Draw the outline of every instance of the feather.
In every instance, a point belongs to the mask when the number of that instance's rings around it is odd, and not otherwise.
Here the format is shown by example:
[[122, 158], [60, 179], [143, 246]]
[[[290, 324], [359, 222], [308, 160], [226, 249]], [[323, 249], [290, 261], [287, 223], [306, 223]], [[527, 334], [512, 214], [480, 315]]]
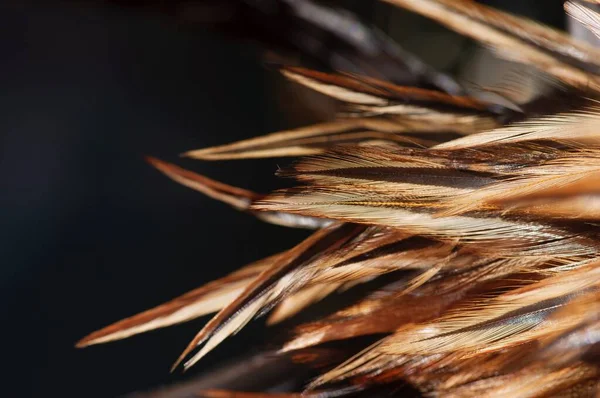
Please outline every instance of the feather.
[[[208, 160], [295, 156], [303, 157], [276, 174], [297, 180], [300, 186], [263, 195], [224, 184], [153, 158], [148, 161], [173, 180], [271, 223], [316, 228], [312, 235], [289, 250], [260, 261], [155, 308], [100, 330], [81, 340], [80, 346], [114, 340], [219, 311], [200, 331], [177, 360], [187, 369], [252, 320], [270, 313], [267, 324], [281, 322], [332, 294], [363, 284], [353, 299], [322, 318], [295, 326], [292, 336], [273, 356], [279, 365], [288, 359], [320, 373], [304, 393], [280, 393], [287, 397], [304, 396], [329, 397], [355, 394], [376, 395], [381, 384], [394, 394], [400, 384], [409, 383], [425, 396], [518, 396], [529, 397], [595, 395], [599, 391], [600, 303], [600, 154], [599, 139], [600, 50], [546, 26], [465, 0], [382, 0], [430, 18], [492, 49], [508, 66], [517, 61], [516, 71], [501, 78], [499, 83], [467, 90], [394, 45], [350, 14], [309, 0], [227, 0], [218, 5], [236, 11], [224, 17], [230, 28], [250, 27], [249, 35], [271, 47], [301, 53], [319, 70], [287, 65], [289, 61], [277, 54], [277, 70], [290, 80], [341, 102], [336, 120], [186, 153], [187, 157]], [[598, 35], [599, 13], [570, 1], [564, 9]], [[197, 392], [210, 396], [266, 397], [265, 393], [205, 390], [224, 386], [205, 383]], [[280, 382], [308, 382], [308, 371], [286, 375]], [[248, 388], [234, 384], [226, 388], [254, 391], [264, 387]], [[318, 386], [339, 382], [332, 390], [315, 390]], [[469, 70], [487, 69], [475, 60]], [[168, 7], [188, 7], [175, 0]], [[235, 370], [248, 377], [250, 369]], [[198, 18], [198, 9], [185, 18]], [[253, 368], [264, 376], [266, 367]]]
[[284, 345], [282, 352], [299, 349], [329, 341], [351, 338], [371, 334], [390, 333], [406, 324], [423, 322], [437, 317], [462, 300], [466, 300], [470, 291], [481, 289], [482, 285], [512, 273], [532, 271], [543, 265], [546, 261], [541, 258], [530, 260], [518, 259], [512, 260], [489, 258], [481, 258], [473, 253], [464, 252], [452, 260], [460, 267], [454, 267], [450, 263], [447, 268], [455, 268], [459, 271], [441, 271], [447, 274], [410, 292], [406, 291], [406, 281], [396, 282], [384, 290], [376, 293], [352, 306], [342, 310], [322, 320], [299, 326], [296, 330], [296, 336]]
[[231, 186], [221, 183], [171, 164], [152, 157], [147, 157], [146, 160], [153, 166], [168, 177], [177, 182], [183, 185], [200, 192], [212, 198], [228, 204], [238, 210], [247, 210], [251, 201], [258, 199], [261, 195], [255, 193], [247, 190]]
[[569, 1], [564, 4], [565, 11], [573, 18], [582, 24], [595, 35], [600, 38], [600, 13], [597, 12], [589, 8], [571, 1]]
[[444, 6], [481, 23], [488, 24], [509, 35], [516, 37], [533, 46], [565, 58], [566, 62], [574, 63], [580, 61], [575, 65], [593, 68], [596, 73], [600, 64], [600, 50], [589, 44], [576, 40], [564, 33], [529, 19], [504, 12], [467, 0], [435, 0]]
[[514, 396], [523, 397], [560, 396], [564, 397], [573, 396], [593, 396], [598, 389], [598, 368], [583, 364], [557, 370], [545, 369], [529, 369], [513, 375], [498, 376], [468, 384], [464, 386], [448, 391], [444, 391], [444, 397], [485, 397]]
[[[495, 352], [537, 339], [552, 332], [552, 328], [543, 328], [545, 322], [551, 314], [587, 289], [597, 287], [600, 283], [600, 272], [597, 261], [584, 263], [580, 267], [494, 297], [480, 300], [465, 308], [455, 309], [439, 319], [426, 323], [400, 328], [395, 334], [382, 340], [370, 348], [367, 353], [362, 353], [316, 380], [311, 387], [357, 375], [369, 371], [373, 366], [385, 368], [386, 364], [409, 355], [426, 356], [462, 353], [457, 359], [487, 352]], [[564, 320], [563, 328], [576, 323], [576, 319]]]
[[308, 287], [286, 298], [278, 305], [275, 308], [268, 318], [267, 324], [272, 325], [279, 323], [293, 316], [312, 304], [319, 301], [340, 288], [341, 283], [324, 283]]
[[[318, 190], [321, 186], [346, 192], [357, 191], [355, 187], [349, 185], [354, 181], [362, 183], [366, 195], [372, 196], [376, 193], [382, 197], [389, 196], [391, 192], [397, 192], [393, 201], [411, 208], [438, 208], [437, 214], [445, 216], [459, 214], [471, 211], [488, 211], [496, 209], [509, 214], [516, 212], [534, 215], [550, 216], [555, 212], [554, 217], [564, 215], [569, 218], [595, 217], [594, 195], [599, 191], [596, 174], [600, 171], [597, 159], [597, 150], [558, 151], [553, 148], [539, 147], [535, 153], [530, 146], [525, 152], [530, 167], [504, 168], [504, 163], [514, 165], [522, 161], [517, 148], [509, 147], [510, 159], [502, 160], [502, 151], [480, 151], [450, 152], [412, 149], [395, 150], [380, 148], [354, 148], [327, 152], [327, 156], [312, 158], [299, 162], [290, 169], [279, 170], [279, 175], [295, 177], [300, 180], [314, 184]], [[535, 199], [541, 199], [543, 195], [556, 206], [531, 201]], [[565, 203], [561, 206], [556, 203], [558, 195]], [[529, 208], [520, 208], [518, 200], [524, 202]], [[575, 184], [579, 186], [576, 198], [573, 191]], [[498, 178], [488, 173], [502, 174]], [[463, 159], [470, 159], [469, 163], [462, 163]], [[534, 164], [538, 156], [538, 165]], [[474, 162], [478, 157], [481, 162]]]
[[538, 140], [550, 140], [598, 143], [600, 122], [600, 109], [595, 105], [578, 112], [546, 116], [521, 122], [510, 126], [500, 128], [461, 138], [438, 145], [435, 149], [456, 149], [472, 147], [480, 147], [486, 145], [500, 145], [519, 142]]
[[[246, 292], [247, 298], [238, 299], [214, 318], [215, 326], [208, 324], [192, 344], [196, 345], [204, 339], [205, 334], [214, 333], [203, 349], [186, 364], [186, 366], [206, 353], [223, 338], [261, 311], [274, 305], [307, 285], [332, 284], [364, 279], [370, 277], [416, 265], [424, 267], [442, 260], [450, 255], [449, 246], [425, 240], [419, 246], [409, 239], [404, 239], [404, 235], [381, 234], [379, 229], [366, 230], [362, 227], [350, 226], [337, 232], [344, 237], [331, 245], [316, 259], [308, 258], [308, 263], [297, 263], [293, 269], [291, 264], [279, 270], [281, 279], [272, 284], [266, 291], [256, 288], [251, 293], [250, 286]], [[399, 241], [392, 248], [397, 254], [392, 263], [380, 262], [391, 249], [387, 247], [382, 252], [381, 247], [389, 244], [391, 238], [392, 242]], [[400, 252], [406, 252], [406, 259], [397, 253]], [[325, 295], [334, 289], [325, 288]], [[247, 307], [242, 303], [253, 300]], [[276, 313], [275, 318], [281, 317], [281, 313]], [[306, 295], [306, 291], [295, 294]], [[264, 275], [271, 275], [270, 269]], [[264, 277], [261, 275], [254, 284]], [[285, 268], [286, 274], [280, 274]], [[322, 289], [317, 296], [323, 294]], [[318, 242], [319, 246], [325, 242]], [[235, 313], [232, 317], [228, 313]]]
[[399, 86], [372, 78], [344, 73], [333, 74], [320, 72], [298, 67], [282, 67], [281, 71], [284, 76], [293, 81], [346, 103], [364, 105], [389, 105], [394, 103], [411, 104], [416, 108], [432, 106], [435, 108], [444, 107], [465, 112], [484, 111], [488, 109], [490, 105], [466, 96], [454, 96], [441, 91], [412, 87]]
[[535, 189], [524, 189], [504, 195], [503, 199], [495, 198], [497, 202], [509, 211], [533, 215], [537, 217], [541, 217], [566, 220], [571, 219], [596, 220], [600, 217], [599, 203], [600, 182], [597, 171], [593, 170], [588, 172], [581, 170], [573, 175], [559, 176], [554, 176], [553, 181], [547, 188], [539, 187]]
[[246, 286], [272, 263], [278, 259], [283, 254], [278, 254], [248, 265], [222, 278], [207, 284], [161, 305], [115, 323], [93, 333], [83, 338], [77, 344], [77, 348], [126, 338], [136, 334], [188, 321], [207, 314], [218, 311], [232, 301], [244, 290]]
[[309, 155], [322, 153], [328, 147], [337, 143], [362, 142], [373, 140], [378, 140], [423, 146], [431, 146], [434, 142], [406, 136], [399, 134], [405, 132], [438, 131], [439, 127], [434, 128], [419, 121], [415, 122], [395, 123], [389, 120], [364, 118], [366, 119], [351, 119], [319, 124], [307, 127], [273, 133], [265, 136], [241, 141], [235, 143], [186, 152], [182, 156], [205, 160], [221, 160]]
[[[326, 184], [331, 184], [342, 178], [347, 179], [383, 182], [376, 179], [379, 175], [384, 182], [392, 180], [387, 174], [393, 175], [440, 170], [449, 169], [456, 171], [457, 176], [464, 172], [463, 176], [478, 180], [478, 184], [471, 183], [470, 185], [480, 186], [492, 181], [495, 175], [502, 177], [515, 174], [524, 168], [530, 166], [539, 166], [546, 162], [557, 159], [566, 153], [565, 149], [549, 145], [522, 144], [517, 146], [470, 148], [459, 150], [400, 148], [341, 146], [327, 151], [324, 155], [303, 158], [291, 167], [278, 170], [278, 176], [293, 177], [302, 181], [316, 183], [323, 179]], [[450, 178], [442, 185], [453, 186], [454, 179]], [[373, 175], [368, 175], [368, 171], [378, 171]], [[394, 179], [401, 182], [402, 176], [398, 176]], [[440, 175], [439, 181], [445, 181]], [[424, 181], [421, 185], [427, 185]]]
[[461, 243], [475, 246], [480, 250], [512, 257], [527, 255], [535, 256], [544, 253], [557, 257], [575, 255], [588, 255], [596, 252], [595, 243], [566, 230], [534, 222], [515, 221], [496, 216], [462, 215], [458, 216], [438, 217], [427, 210], [413, 210], [411, 202], [380, 194], [375, 197], [347, 190], [341, 192], [322, 189], [311, 189], [309, 194], [306, 190], [288, 190], [273, 194], [265, 199], [252, 204], [254, 209], [261, 210], [290, 212], [306, 216], [327, 218], [341, 221], [393, 227], [410, 234], [423, 235], [438, 239], [453, 240], [459, 239]]
[[[514, 111], [512, 115], [505, 111], [503, 115], [506, 122], [537, 114], [541, 112], [548, 113], [549, 105], [561, 110], [566, 106], [560, 98], [567, 95], [569, 99], [577, 98], [576, 91], [563, 84], [555, 78], [527, 65], [515, 64], [512, 68], [502, 74], [500, 78], [489, 83], [485, 84], [470, 83], [466, 85], [466, 89], [470, 96], [484, 102], [496, 104], [501, 107]], [[544, 105], [543, 109], [538, 109], [541, 101]], [[463, 73], [467, 74], [472, 71], [467, 70]], [[509, 66], [511, 61], [505, 61]]]
[[591, 291], [568, 304], [550, 318], [550, 322], [562, 323], [564, 319], [573, 319], [577, 322], [569, 328], [557, 328], [546, 337], [540, 341], [541, 349], [534, 354], [533, 360], [542, 362], [550, 366], [559, 367], [573, 364], [580, 360], [585, 361], [597, 362], [597, 355], [600, 344], [600, 293], [596, 291]]
[[600, 160], [599, 153], [595, 150], [581, 150], [557, 159], [548, 161], [541, 166], [522, 169], [514, 177], [490, 184], [470, 192], [466, 195], [460, 195], [450, 201], [450, 208], [441, 212], [442, 215], [457, 214], [487, 208], [491, 205], [500, 204], [519, 198], [534, 198], [546, 191], [546, 195], [554, 190], [563, 191], [573, 184], [581, 184], [582, 180], [586, 181], [589, 188], [594, 192], [597, 181], [597, 175], [600, 170]]
[[[348, 235], [331, 246], [317, 258], [288, 269], [286, 274], [269, 289], [267, 293], [261, 291], [259, 299], [253, 298], [255, 306], [243, 308], [240, 312], [232, 316], [232, 320], [218, 321], [223, 322], [226, 328], [230, 324], [237, 326], [242, 321], [246, 322], [255, 314], [261, 312], [279, 302], [284, 298], [295, 300], [300, 296], [300, 305], [307, 305], [302, 301], [308, 295], [311, 301], [319, 298], [338, 288], [337, 284], [360, 280], [412, 266], [427, 267], [451, 255], [447, 245], [425, 240], [417, 246], [413, 240], [405, 239], [405, 235], [382, 234], [379, 229], [365, 229], [360, 227], [347, 227]], [[212, 337], [204, 348], [189, 363], [212, 349], [211, 341], [219, 341]], [[223, 326], [219, 325], [215, 333], [217, 337], [226, 336], [231, 328], [225, 329], [226, 333], [222, 332]], [[392, 251], [397, 254], [391, 263], [385, 263], [386, 255]], [[319, 286], [324, 283], [330, 286], [317, 290], [316, 297], [310, 286]], [[284, 308], [283, 313], [275, 312], [275, 320], [290, 315]], [[233, 312], [235, 307], [243, 305], [232, 303], [231, 308], [223, 310]], [[294, 307], [299, 304], [296, 300]], [[299, 290], [307, 286], [306, 290]], [[405, 256], [399, 254], [401, 251]]]
[[[384, 114], [401, 115], [402, 119], [362, 118], [355, 118], [273, 133], [266, 136], [242, 141], [231, 144], [185, 152], [184, 156], [206, 160], [235, 159], [290, 156], [302, 156], [322, 153], [323, 149], [334, 144], [375, 140], [380, 140], [412, 145], [431, 146], [433, 142], [402, 135], [398, 133], [449, 132], [464, 134], [469, 134], [484, 128], [491, 128], [498, 124], [491, 116], [480, 115], [487, 105], [468, 97], [453, 96], [443, 92], [410, 87], [402, 87], [365, 77], [360, 78], [340, 74], [336, 75], [294, 67], [284, 67], [281, 72], [291, 80], [307, 86], [344, 102], [361, 105], [365, 107], [354, 106], [353, 110], [362, 112], [366, 115], [380, 115]], [[460, 111], [459, 113], [448, 112], [449, 110]]]
[[299, 217], [288, 214], [284, 214], [277, 212], [265, 213], [261, 213], [249, 211], [249, 207], [251, 202], [265, 196], [254, 192], [224, 184], [201, 175], [181, 168], [177, 166], [151, 157], [147, 157], [148, 162], [168, 177], [177, 182], [185, 186], [200, 192], [212, 198], [228, 204], [238, 210], [248, 212], [262, 220], [273, 224], [290, 227], [312, 229], [319, 228], [326, 225], [322, 220], [304, 217]]
[[[559, 34], [553, 32], [551, 40], [546, 39], [543, 43], [546, 47], [535, 45], [519, 36], [519, 32], [525, 32], [517, 26], [527, 24], [526, 35], [537, 39], [551, 31], [545, 28], [539, 27], [532, 33], [532, 25], [527, 23], [522, 19], [508, 16], [501, 12], [484, 8], [489, 13], [493, 13], [494, 17], [485, 18], [481, 8], [474, 2], [470, 1], [420, 0], [382, 0], [388, 3], [415, 12], [432, 19], [459, 33], [479, 41], [491, 47], [501, 56], [510, 60], [534, 66], [570, 85], [585, 90], [591, 89], [600, 90], [599, 77], [578, 68], [580, 64], [574, 66], [551, 53], [543, 50], [549, 49], [554, 50], [560, 50], [563, 44]], [[577, 48], [585, 59], [599, 59], [594, 57], [598, 50], [591, 47], [569, 43], [563, 51], [571, 55], [573, 47]], [[498, 28], [499, 24], [512, 26], [508, 32]]]
[[361, 230], [354, 226], [336, 224], [322, 229], [314, 233], [302, 243], [291, 249], [281, 258], [264, 271], [232, 302], [220, 311], [198, 334], [192, 341], [176, 362], [174, 368], [196, 347], [206, 341], [205, 346], [185, 364], [186, 369], [190, 367], [228, 336], [234, 333], [242, 327], [258, 313], [270, 300], [272, 295], [282, 298], [284, 291], [276, 291], [279, 279], [292, 270], [301, 266], [325, 248], [334, 249]]
[[351, 253], [350, 258], [331, 264], [326, 264], [326, 268], [312, 277], [309, 283], [336, 282], [341, 281], [346, 282], [376, 276], [403, 269], [420, 269], [426, 272], [434, 267], [445, 265], [453, 255], [454, 246], [418, 237], [411, 237], [374, 248], [363, 254]]

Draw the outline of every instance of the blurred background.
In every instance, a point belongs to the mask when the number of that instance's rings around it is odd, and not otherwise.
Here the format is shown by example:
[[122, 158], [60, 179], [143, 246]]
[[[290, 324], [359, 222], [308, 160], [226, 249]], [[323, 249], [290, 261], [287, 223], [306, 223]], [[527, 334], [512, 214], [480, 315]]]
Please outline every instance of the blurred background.
[[[0, 280], [3, 299], [3, 343], [6, 349], [3, 396], [88, 397], [111, 397], [191, 379], [244, 352], [249, 352], [270, 338], [261, 321], [255, 322], [186, 374], [169, 374], [169, 367], [207, 318], [110, 344], [79, 350], [73, 344], [89, 332], [172, 298], [247, 263], [288, 248], [309, 233], [265, 224], [168, 180], [143, 161], [145, 154], [171, 161], [230, 184], [265, 192], [282, 185], [274, 176], [277, 165], [290, 161], [285, 159], [204, 163], [177, 157], [183, 151], [221, 144], [331, 117], [334, 106], [282, 81], [278, 74], [263, 66], [261, 49], [244, 40], [233, 40], [152, 9], [143, 11], [100, 2], [93, 5], [44, 2], [0, 2], [0, 187], [0, 216], [3, 237], [0, 241]], [[467, 70], [480, 48], [428, 21], [369, 0], [340, 2], [436, 67], [457, 74]], [[565, 22], [561, 1], [519, 1], [486, 2], [563, 28]], [[480, 74], [493, 74], [490, 69], [478, 68]]]

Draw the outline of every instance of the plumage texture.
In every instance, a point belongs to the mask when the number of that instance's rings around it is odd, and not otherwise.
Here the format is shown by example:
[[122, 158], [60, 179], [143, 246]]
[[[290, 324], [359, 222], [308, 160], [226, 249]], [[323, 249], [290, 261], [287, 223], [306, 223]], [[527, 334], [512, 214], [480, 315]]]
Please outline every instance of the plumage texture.
[[[307, 390], [275, 395], [207, 390], [202, 396], [292, 397], [299, 396], [330, 397], [364, 393], [368, 395], [385, 385], [391, 391], [407, 382], [426, 396], [461, 397], [498, 397], [595, 396], [598, 392], [600, 332], [600, 101], [600, 50], [548, 27], [466, 0], [382, 0], [386, 3], [424, 15], [491, 48], [496, 55], [537, 70], [546, 91], [536, 98], [489, 89], [489, 95], [466, 94], [440, 75], [408, 68], [414, 77], [390, 80], [390, 62], [381, 74], [362, 74], [354, 70], [321, 71], [281, 64], [276, 68], [294, 84], [306, 86], [341, 102], [343, 111], [337, 120], [215, 147], [187, 152], [185, 156], [206, 160], [299, 156], [294, 163], [277, 171], [280, 176], [297, 180], [298, 187], [261, 194], [230, 186], [152, 158], [150, 163], [171, 179], [273, 224], [316, 229], [310, 236], [291, 249], [259, 261], [160, 306], [107, 327], [81, 340], [80, 347], [118, 339], [217, 312], [176, 361], [187, 369], [254, 319], [270, 312], [267, 324], [279, 323], [332, 294], [367, 286], [372, 290], [326, 316], [294, 327], [277, 354], [318, 368], [321, 376], [303, 382]], [[600, 15], [583, 4], [567, 2], [564, 9], [598, 36]], [[308, 2], [283, 2], [316, 23], [318, 15], [337, 15], [334, 10]], [[341, 355], [329, 355], [326, 344], [348, 340]], [[351, 342], [366, 335], [376, 340], [369, 346]], [[546, 99], [557, 106], [539, 106]], [[359, 51], [351, 55], [360, 59], [366, 55]]]

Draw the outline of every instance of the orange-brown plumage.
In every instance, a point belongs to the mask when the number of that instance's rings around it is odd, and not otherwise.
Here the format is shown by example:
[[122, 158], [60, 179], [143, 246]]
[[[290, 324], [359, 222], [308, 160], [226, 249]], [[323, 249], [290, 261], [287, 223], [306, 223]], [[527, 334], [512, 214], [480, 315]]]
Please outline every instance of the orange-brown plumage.
[[[434, 84], [401, 85], [351, 71], [321, 71], [285, 65], [277, 69], [290, 80], [340, 101], [344, 110], [337, 120], [216, 147], [186, 152], [186, 156], [206, 160], [293, 156], [301, 158], [277, 174], [297, 180], [299, 186], [264, 195], [223, 184], [153, 158], [149, 162], [171, 179], [274, 224], [317, 229], [308, 238], [288, 250], [252, 264], [163, 305], [100, 330], [81, 340], [80, 346], [113, 340], [217, 311], [177, 360], [187, 369], [253, 319], [272, 311], [268, 323], [278, 323], [333, 294], [367, 286], [372, 290], [327, 315], [294, 327], [276, 354], [314, 365], [321, 375], [304, 381], [307, 396], [323, 397], [374, 391], [384, 384], [392, 389], [407, 382], [426, 396], [454, 397], [507, 396], [516, 397], [595, 396], [599, 388], [600, 304], [600, 126], [600, 50], [550, 28], [467, 0], [382, 0], [387, 3], [419, 13], [492, 48], [495, 54], [547, 76], [545, 96], [561, 95], [560, 104], [545, 109], [518, 95], [505, 98], [496, 90], [488, 96], [453, 91]], [[600, 15], [584, 5], [568, 2], [565, 9], [597, 35], [600, 30]], [[203, 392], [204, 396], [268, 397], [280, 395], [240, 394], [216, 390]], [[345, 342], [339, 356], [309, 350]], [[353, 343], [370, 335], [370, 344]], [[279, 396], [296, 397], [302, 391]]]

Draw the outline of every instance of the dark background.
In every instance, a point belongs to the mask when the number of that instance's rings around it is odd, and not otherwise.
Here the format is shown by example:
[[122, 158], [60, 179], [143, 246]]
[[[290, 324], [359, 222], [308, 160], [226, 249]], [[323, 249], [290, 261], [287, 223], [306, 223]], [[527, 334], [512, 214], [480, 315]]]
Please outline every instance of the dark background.
[[[3, 302], [2, 326], [4, 351], [3, 390], [10, 396], [81, 397], [110, 397], [196, 376], [265, 339], [260, 320], [226, 343], [186, 375], [168, 373], [168, 368], [206, 319], [109, 344], [78, 350], [73, 347], [76, 341], [93, 330], [170, 299], [249, 262], [287, 248], [307, 233], [264, 224], [166, 179], [142, 160], [146, 154], [175, 162], [225, 182], [265, 192], [279, 184], [273, 174], [277, 164], [288, 160], [241, 161], [205, 163], [177, 158], [182, 151], [224, 143], [298, 125], [285, 108], [296, 100], [293, 89], [277, 95], [280, 79], [261, 65], [256, 48], [247, 43], [231, 41], [204, 30], [180, 26], [175, 20], [155, 14], [140, 14], [114, 7], [80, 7], [46, 3], [34, 4], [2, 2], [0, 9], [0, 217], [2, 236], [0, 243], [0, 279]], [[543, 10], [533, 1], [500, 2], [559, 25], [563, 18], [560, 1], [544, 2]], [[376, 21], [381, 9], [372, 12], [361, 2], [350, 3]], [[420, 48], [420, 35], [403, 39]]]

